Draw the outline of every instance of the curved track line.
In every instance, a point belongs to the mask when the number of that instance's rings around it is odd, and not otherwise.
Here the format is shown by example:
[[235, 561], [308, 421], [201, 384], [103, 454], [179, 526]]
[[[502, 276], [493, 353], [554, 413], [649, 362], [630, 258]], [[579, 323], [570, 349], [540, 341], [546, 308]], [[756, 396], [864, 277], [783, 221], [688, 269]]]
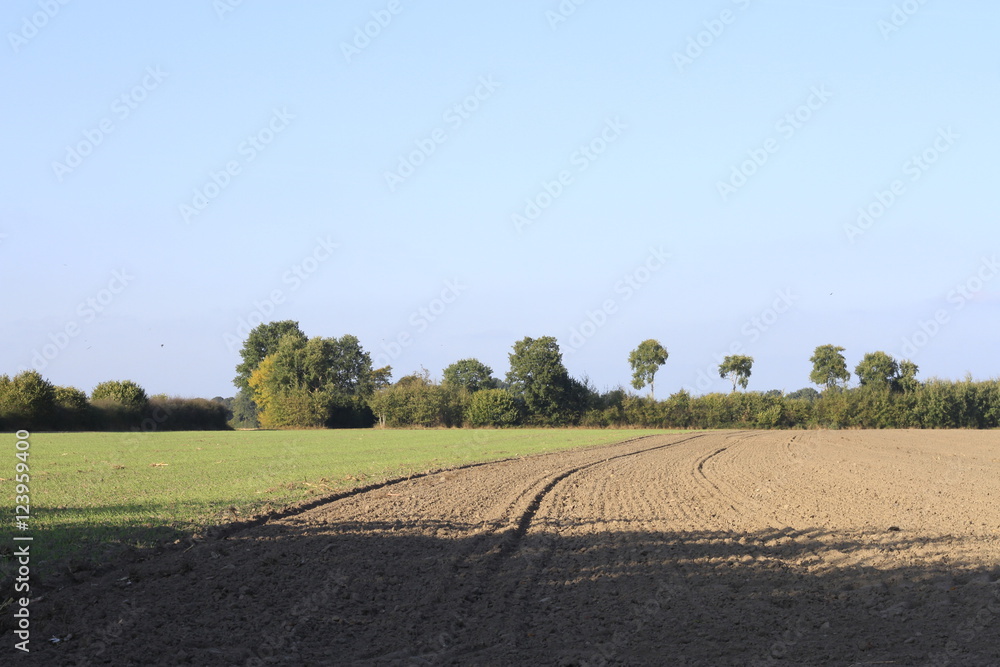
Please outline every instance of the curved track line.
[[707, 434], [700, 434], [685, 439], [632, 452], [620, 454], [587, 464], [575, 467], [565, 471], [554, 478], [541, 490], [537, 493], [519, 519], [510, 541], [505, 544], [501, 551], [503, 555], [509, 554], [510, 550], [514, 548], [530, 527], [531, 523], [543, 500], [559, 483], [572, 475], [596, 466], [620, 459], [639, 455], [671, 447], [700, 438]]

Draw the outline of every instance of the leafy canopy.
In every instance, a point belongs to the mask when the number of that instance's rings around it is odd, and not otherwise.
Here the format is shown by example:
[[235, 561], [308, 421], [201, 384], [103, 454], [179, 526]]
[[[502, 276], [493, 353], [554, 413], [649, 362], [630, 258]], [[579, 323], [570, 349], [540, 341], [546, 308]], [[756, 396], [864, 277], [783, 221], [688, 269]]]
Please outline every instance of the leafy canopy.
[[149, 400], [144, 389], [136, 383], [130, 380], [122, 381], [108, 381], [98, 384], [91, 393], [91, 401], [108, 401], [116, 403], [129, 410], [138, 411], [144, 409]]
[[866, 353], [861, 362], [855, 367], [855, 373], [861, 385], [868, 387], [888, 390], [894, 386], [899, 374], [899, 365], [892, 356], [882, 351], [877, 351], [870, 353]]
[[845, 384], [849, 381], [850, 376], [843, 353], [845, 348], [828, 344], [818, 346], [810, 360], [814, 366], [810, 374], [810, 382], [831, 389], [837, 386], [838, 381]]
[[364, 420], [362, 413], [366, 408], [366, 400], [375, 389], [375, 380], [369, 353], [365, 352], [355, 336], [345, 335], [338, 339], [317, 337], [306, 340], [291, 330], [279, 340], [272, 353], [267, 355], [251, 373], [247, 383], [258, 410], [257, 417], [262, 427], [313, 427], [325, 425], [342, 426], [360, 425]]
[[234, 385], [242, 389], [247, 388], [249, 379], [252, 373], [267, 356], [275, 352], [281, 340], [288, 335], [292, 335], [303, 343], [308, 339], [299, 327], [298, 322], [287, 320], [258, 325], [249, 334], [240, 352], [243, 361], [235, 367], [238, 374], [233, 381]]
[[639, 391], [648, 384], [651, 388], [650, 396], [655, 398], [654, 391], [654, 378], [657, 371], [666, 361], [669, 355], [666, 349], [656, 339], [648, 339], [640, 343], [637, 348], [630, 353], [628, 360], [633, 372], [632, 386]]
[[720, 377], [723, 378], [729, 377], [733, 384], [733, 390], [735, 393], [737, 383], [744, 389], [746, 389], [751, 372], [752, 366], [754, 361], [752, 357], [743, 355], [731, 355], [725, 357], [719, 368]]
[[520, 417], [518, 406], [515, 399], [506, 389], [487, 389], [476, 392], [471, 398], [465, 414], [466, 421], [472, 427], [504, 427], [517, 425]]
[[562, 357], [556, 338], [547, 336], [536, 339], [528, 337], [516, 342], [509, 356], [510, 370], [507, 375], [511, 393], [524, 401], [530, 416], [540, 423], [563, 424], [572, 420], [578, 392], [575, 388], [562, 361]]
[[498, 382], [492, 375], [492, 369], [475, 358], [470, 358], [457, 361], [443, 370], [443, 384], [452, 388], [463, 388], [472, 393], [482, 390], [497, 388]]

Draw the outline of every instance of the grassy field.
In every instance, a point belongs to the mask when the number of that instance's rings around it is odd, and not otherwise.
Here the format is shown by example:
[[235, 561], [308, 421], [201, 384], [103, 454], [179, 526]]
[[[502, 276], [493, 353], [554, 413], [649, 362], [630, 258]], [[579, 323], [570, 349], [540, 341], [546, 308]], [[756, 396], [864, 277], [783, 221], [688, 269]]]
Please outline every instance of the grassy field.
[[[36, 565], [69, 557], [98, 561], [109, 550], [150, 545], [160, 541], [181, 539], [212, 526], [274, 510], [312, 498], [395, 477], [434, 469], [577, 447], [610, 443], [661, 431], [617, 430], [346, 430], [126, 433], [33, 433], [30, 450], [33, 551]], [[5, 516], [13, 516], [13, 455], [7, 470], [0, 470]]]

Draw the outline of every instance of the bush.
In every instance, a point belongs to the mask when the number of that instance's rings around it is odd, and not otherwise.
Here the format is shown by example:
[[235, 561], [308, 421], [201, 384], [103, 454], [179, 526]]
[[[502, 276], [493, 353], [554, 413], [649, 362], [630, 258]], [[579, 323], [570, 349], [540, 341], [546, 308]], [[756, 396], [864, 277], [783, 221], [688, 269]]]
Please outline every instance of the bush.
[[507, 427], [517, 425], [520, 421], [520, 412], [516, 399], [505, 389], [489, 389], [479, 391], [472, 394], [465, 415], [466, 422], [470, 425], [476, 427]]
[[188, 399], [182, 398], [170, 398], [157, 396], [150, 400], [138, 428], [143, 431], [158, 430], [229, 430], [228, 422], [229, 412], [225, 404], [201, 398]]
[[119, 404], [125, 411], [140, 412], [145, 408], [149, 400], [143, 388], [131, 380], [123, 381], [109, 381], [98, 384], [91, 393], [91, 402], [102, 402], [106, 401]]
[[396, 384], [376, 391], [369, 401], [370, 409], [381, 425], [392, 427], [408, 427], [412, 426], [427, 427], [456, 426], [460, 424], [461, 416], [453, 414], [455, 402], [460, 400], [451, 389], [447, 389], [432, 381], [427, 371], [402, 377]]
[[60, 430], [74, 430], [87, 428], [92, 426], [93, 418], [90, 404], [84, 391], [73, 387], [55, 386], [55, 405], [56, 413], [54, 423], [56, 428]]
[[22, 372], [11, 379], [6, 375], [0, 376], [0, 419], [5, 429], [28, 429], [53, 428], [56, 411], [56, 394], [54, 386], [34, 370]]

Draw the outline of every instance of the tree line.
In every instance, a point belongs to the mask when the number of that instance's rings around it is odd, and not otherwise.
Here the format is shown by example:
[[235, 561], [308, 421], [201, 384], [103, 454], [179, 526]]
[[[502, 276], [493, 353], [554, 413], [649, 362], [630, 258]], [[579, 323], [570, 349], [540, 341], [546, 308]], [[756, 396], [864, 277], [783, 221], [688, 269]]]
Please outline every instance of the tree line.
[[814, 350], [809, 380], [820, 389], [808, 387], [791, 393], [747, 391], [755, 359], [744, 355], [728, 355], [718, 366], [719, 377], [732, 381], [732, 392], [693, 396], [682, 389], [663, 400], [655, 399], [655, 378], [670, 356], [659, 340], [644, 340], [628, 355], [633, 390], [651, 387], [647, 398], [620, 387], [599, 393], [587, 380], [570, 377], [555, 337], [525, 338], [516, 342], [508, 356], [510, 369], [501, 380], [490, 367], [473, 358], [459, 360], [444, 369], [439, 382], [425, 368], [392, 382], [392, 367], [373, 368], [371, 356], [351, 334], [339, 338], [307, 337], [294, 320], [257, 325], [245, 339], [233, 383], [239, 389], [233, 398], [185, 399], [147, 395], [139, 385], [127, 380], [100, 383], [89, 396], [78, 388], [54, 386], [34, 370], [13, 377], [0, 376], [0, 429], [127, 430], [138, 431], [243, 428], [482, 427], [549, 426], [681, 428], [1000, 428], [1000, 381], [917, 380], [918, 365], [880, 351], [866, 354], [853, 370], [859, 385], [848, 387], [851, 377], [841, 346], [821, 345]]
[[0, 375], [0, 430], [7, 431], [20, 429], [66, 431], [96, 430], [148, 432], [162, 430], [228, 430], [231, 413], [221, 396], [211, 400], [174, 398], [163, 395], [148, 396], [143, 388], [131, 380], [102, 382], [95, 387], [89, 396], [78, 388], [53, 385], [36, 370], [29, 370], [12, 377]]
[[732, 394], [714, 393], [695, 397], [682, 390], [661, 401], [655, 398], [655, 375], [670, 357], [665, 347], [653, 338], [642, 342], [628, 356], [634, 390], [650, 386], [650, 397], [641, 397], [621, 387], [600, 393], [587, 380], [570, 377], [554, 337], [526, 338], [516, 342], [508, 356], [510, 369], [503, 379], [495, 377], [492, 369], [475, 358], [462, 359], [444, 368], [439, 382], [425, 368], [391, 382], [392, 367], [373, 368], [370, 356], [350, 334], [339, 339], [307, 338], [294, 320], [258, 325], [244, 344], [234, 382], [240, 391], [233, 400], [234, 425], [246, 427], [456, 427], [563, 426], [673, 428], [791, 428], [795, 427], [864, 428], [992, 428], [1000, 426], [1000, 382], [917, 380], [918, 366], [907, 359], [898, 362], [885, 352], [867, 353], [854, 370], [859, 386], [848, 388], [851, 377], [841, 346], [820, 345], [814, 351], [809, 379], [821, 389], [805, 388], [795, 392], [746, 392], [755, 359], [745, 355], [725, 356], [717, 370], [734, 384]]

